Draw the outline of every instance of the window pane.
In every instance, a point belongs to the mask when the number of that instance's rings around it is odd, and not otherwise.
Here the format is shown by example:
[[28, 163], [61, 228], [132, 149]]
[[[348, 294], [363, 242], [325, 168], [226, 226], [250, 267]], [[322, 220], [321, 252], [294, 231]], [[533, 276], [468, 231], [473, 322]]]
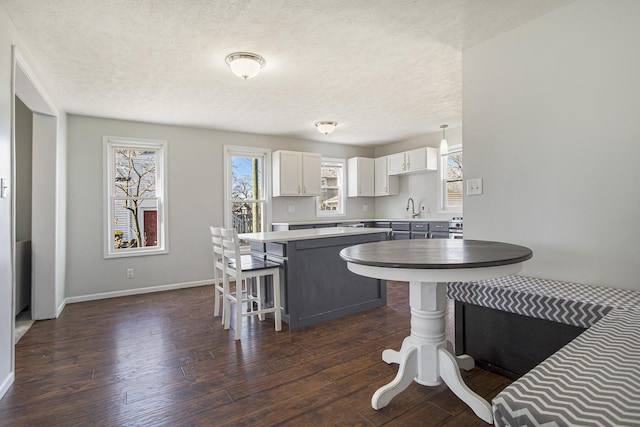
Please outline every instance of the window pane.
[[320, 214], [344, 214], [343, 186], [344, 170], [344, 162], [339, 162], [323, 161], [321, 164], [321, 181], [322, 195], [318, 197], [317, 209]]
[[115, 173], [114, 178], [114, 195], [117, 197], [129, 197], [133, 198], [142, 197], [156, 197], [156, 174], [157, 152], [149, 150], [140, 150], [121, 148], [116, 148], [114, 152]]
[[462, 191], [463, 187], [463, 183], [462, 179], [457, 181], [451, 181], [447, 182], [446, 187], [447, 190], [446, 195], [447, 207], [458, 207], [462, 206], [463, 199], [463, 195]]
[[263, 197], [262, 192], [262, 157], [232, 157], [232, 199], [260, 199]]
[[114, 249], [134, 248], [143, 246], [148, 247], [158, 247], [158, 201], [154, 199], [150, 200], [132, 199], [115, 199], [113, 202], [113, 211]]
[[449, 154], [447, 161], [447, 179], [460, 179], [463, 177], [463, 173], [462, 152], [457, 152]]
[[451, 151], [447, 154], [442, 156], [442, 162], [443, 170], [441, 175], [442, 193], [442, 209], [446, 210], [454, 207], [456, 212], [460, 211], [463, 205], [463, 153], [461, 149], [456, 149]]
[[263, 211], [264, 203], [256, 203], [232, 202], [232, 227], [236, 229], [238, 233], [262, 232], [263, 215], [264, 215]]

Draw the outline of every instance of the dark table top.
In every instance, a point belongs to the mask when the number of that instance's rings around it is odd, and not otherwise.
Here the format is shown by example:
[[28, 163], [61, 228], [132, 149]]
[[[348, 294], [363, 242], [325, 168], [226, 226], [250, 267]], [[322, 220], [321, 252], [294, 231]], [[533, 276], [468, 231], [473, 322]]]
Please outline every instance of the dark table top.
[[499, 242], [457, 239], [416, 239], [414, 240], [399, 240], [368, 243], [348, 247], [341, 250], [340, 255], [345, 261], [357, 264], [379, 267], [418, 269], [445, 269], [489, 267], [519, 263], [532, 258], [533, 253], [529, 248], [517, 245]]

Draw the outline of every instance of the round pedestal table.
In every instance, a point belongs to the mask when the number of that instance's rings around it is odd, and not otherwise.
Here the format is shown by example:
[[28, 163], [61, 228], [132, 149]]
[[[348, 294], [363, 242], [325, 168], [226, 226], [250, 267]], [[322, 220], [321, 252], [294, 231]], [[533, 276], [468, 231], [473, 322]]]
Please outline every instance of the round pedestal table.
[[460, 374], [459, 368], [467, 370], [474, 368], [474, 360], [468, 355], [454, 356], [452, 344], [445, 339], [446, 282], [479, 280], [516, 274], [521, 270], [523, 262], [531, 258], [533, 254], [529, 248], [508, 243], [458, 239], [423, 239], [419, 240], [400, 240], [369, 243], [346, 247], [339, 254], [346, 261], [349, 270], [360, 275], [379, 279], [409, 282], [411, 321], [411, 334], [404, 339], [399, 351], [389, 349], [382, 351], [383, 362], [399, 364], [398, 372], [393, 381], [377, 390], [372, 397], [372, 407], [377, 410], [386, 406], [413, 381], [426, 386], [435, 386], [443, 382], [483, 420], [489, 423], [493, 422], [491, 404], [467, 387]]

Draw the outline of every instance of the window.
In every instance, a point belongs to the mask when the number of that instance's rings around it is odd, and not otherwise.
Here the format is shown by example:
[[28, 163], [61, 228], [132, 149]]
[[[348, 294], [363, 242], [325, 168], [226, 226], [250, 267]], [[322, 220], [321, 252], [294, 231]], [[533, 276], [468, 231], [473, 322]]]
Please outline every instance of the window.
[[105, 191], [106, 229], [104, 258], [167, 253], [166, 199], [166, 141], [148, 140], [104, 136], [103, 140], [105, 163]]
[[225, 227], [232, 227], [241, 233], [270, 231], [270, 206], [268, 193], [269, 183], [267, 182], [270, 175], [270, 150], [247, 147], [225, 146], [226, 159], [225, 168]]
[[345, 174], [345, 159], [322, 158], [321, 163], [321, 185], [322, 195], [316, 198], [316, 208], [318, 217], [325, 216], [345, 216], [345, 194], [344, 190]]
[[441, 175], [442, 211], [462, 212], [463, 202], [463, 154], [462, 147], [458, 146], [450, 149], [448, 154], [441, 156]]

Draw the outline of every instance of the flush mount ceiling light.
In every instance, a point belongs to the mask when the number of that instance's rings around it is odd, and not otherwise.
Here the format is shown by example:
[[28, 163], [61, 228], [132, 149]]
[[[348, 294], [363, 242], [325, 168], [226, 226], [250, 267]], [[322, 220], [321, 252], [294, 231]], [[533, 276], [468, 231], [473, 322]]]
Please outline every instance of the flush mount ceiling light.
[[228, 55], [225, 60], [233, 73], [237, 76], [246, 80], [256, 76], [266, 63], [263, 57], [259, 56], [259, 55], [247, 52], [236, 52]]
[[334, 131], [336, 126], [337, 126], [337, 122], [333, 121], [320, 121], [315, 124], [315, 125], [319, 131], [320, 132], [326, 135]]
[[445, 124], [440, 126], [440, 129], [441, 127], [443, 133], [442, 138], [440, 145], [440, 153], [441, 155], [448, 154], [448, 145], [447, 141], [445, 137], [445, 129], [449, 126]]

